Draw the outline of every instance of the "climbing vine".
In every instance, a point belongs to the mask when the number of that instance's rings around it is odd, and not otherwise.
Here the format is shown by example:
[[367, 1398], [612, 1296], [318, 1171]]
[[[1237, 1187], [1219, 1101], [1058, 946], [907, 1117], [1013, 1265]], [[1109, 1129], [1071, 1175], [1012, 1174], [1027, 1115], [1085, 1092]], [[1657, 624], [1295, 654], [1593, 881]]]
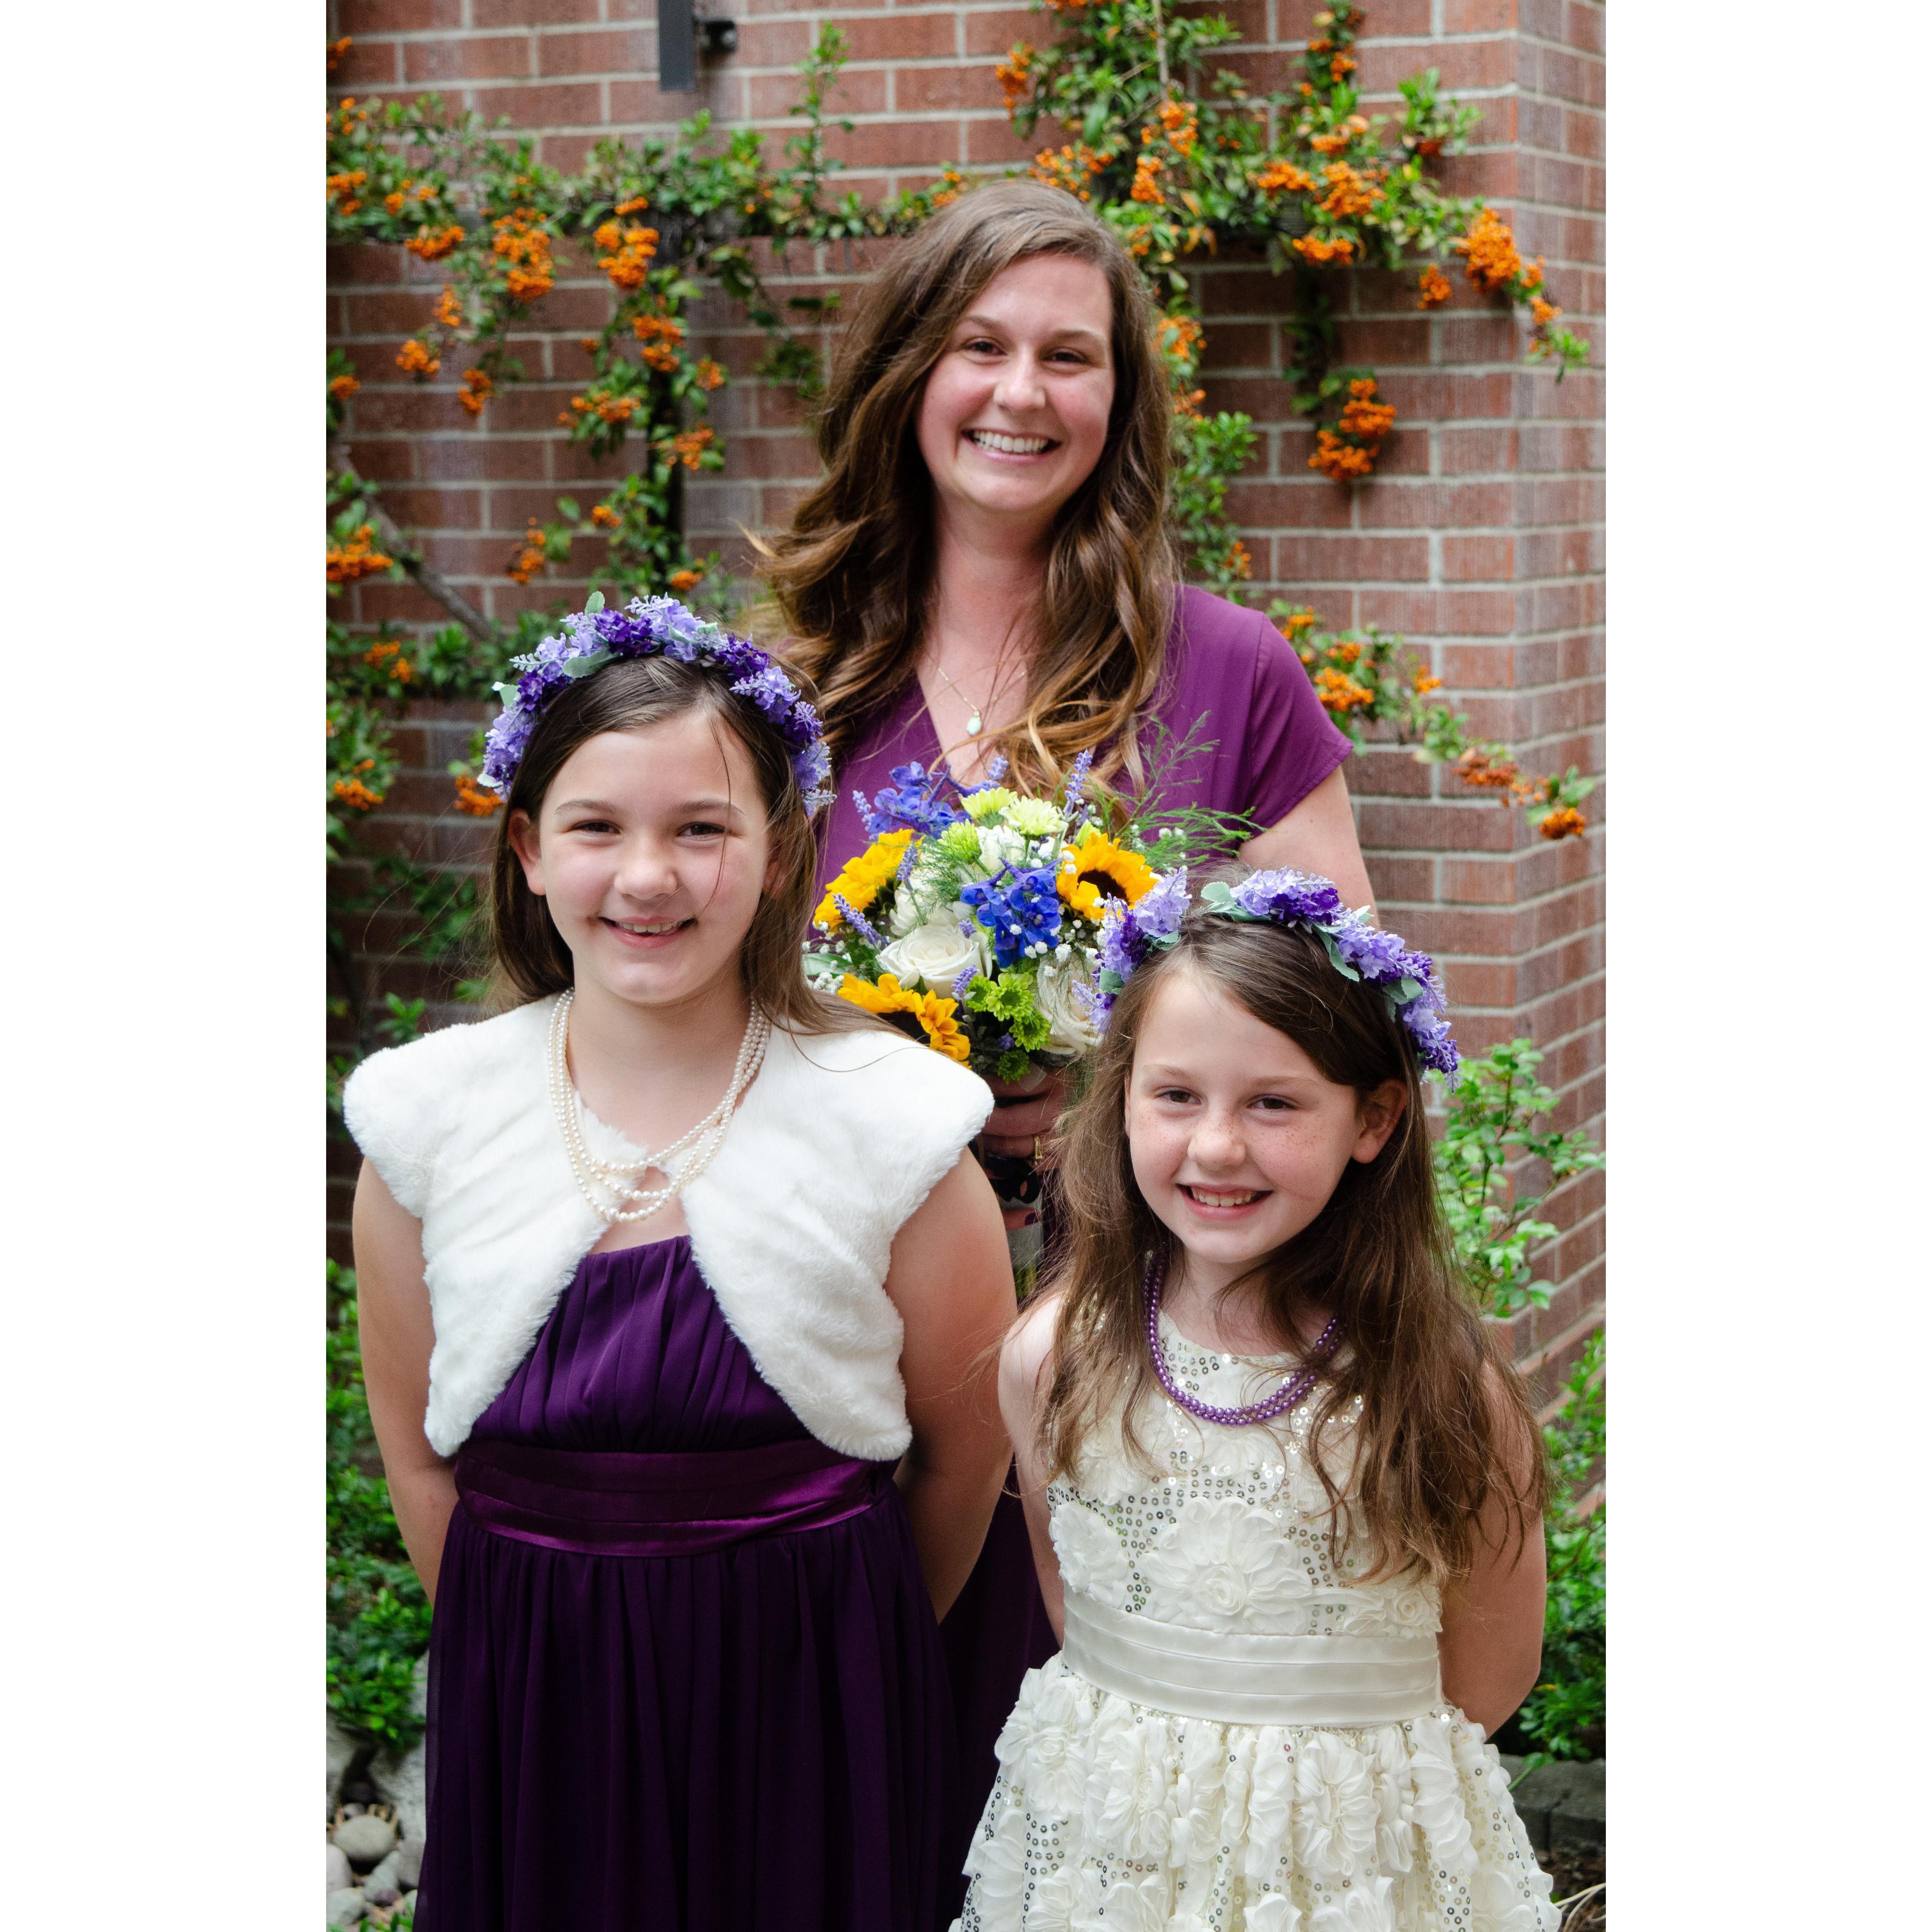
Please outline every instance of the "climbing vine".
[[[814, 397], [836, 296], [775, 296], [758, 266], [764, 252], [909, 232], [971, 184], [952, 168], [928, 188], [874, 205], [832, 192], [830, 102], [845, 53], [843, 34], [827, 25], [800, 70], [799, 125], [776, 164], [753, 130], [718, 130], [700, 113], [666, 139], [606, 140], [570, 175], [432, 96], [376, 107], [344, 98], [328, 113], [327, 207], [332, 242], [390, 246], [440, 268], [444, 282], [395, 358], [403, 372], [475, 418], [525, 374], [511, 346], [572, 255], [596, 264], [612, 298], [603, 328], [580, 339], [584, 374], [556, 428], [596, 456], [626, 455], [626, 472], [593, 502], [562, 496], [504, 559], [508, 578], [528, 584], [594, 536], [604, 546], [592, 574], [608, 596], [670, 592], [729, 615], [742, 592], [686, 538], [686, 480], [724, 464], [710, 404], [730, 374], [688, 340], [688, 304], [718, 290], [766, 333], [758, 374]], [[1462, 150], [1478, 112], [1442, 98], [1434, 69], [1402, 82], [1400, 121], [1360, 112], [1352, 51], [1364, 14], [1348, 0], [1317, 16], [1295, 88], [1261, 95], [1208, 61], [1235, 33], [1219, 16], [1173, 15], [1157, 0], [1035, 0], [1058, 31], [1049, 44], [1017, 44], [994, 70], [1018, 132], [1052, 123], [1070, 138], [1038, 150], [1030, 172], [1078, 196], [1120, 232], [1156, 292], [1174, 404], [1172, 520], [1196, 580], [1241, 599], [1252, 567], [1224, 503], [1257, 438], [1248, 416], [1204, 410], [1198, 375], [1205, 340], [1192, 272], [1218, 254], [1258, 256], [1283, 277], [1291, 405], [1316, 428], [1310, 466], [1349, 489], [1367, 479], [1396, 421], [1372, 370], [1336, 362], [1336, 289], [1361, 266], [1415, 273], [1418, 310], [1441, 308], [1458, 268], [1476, 295], [1527, 312], [1527, 355], [1564, 371], [1588, 356], [1493, 210], [1440, 192], [1427, 164]], [[332, 856], [363, 858], [374, 884], [343, 908], [406, 902], [416, 950], [454, 966], [475, 901], [468, 880], [365, 848], [356, 830], [395, 780], [391, 727], [412, 698], [480, 698], [553, 620], [538, 612], [494, 623], [433, 567], [356, 470], [347, 436], [359, 374], [340, 349], [327, 368], [330, 594], [368, 578], [412, 578], [452, 620], [430, 634], [328, 624], [328, 832]], [[1354, 736], [1372, 724], [1530, 813], [1545, 837], [1578, 832], [1587, 778], [1524, 776], [1504, 746], [1476, 742], [1416, 654], [1376, 631], [1328, 632], [1307, 608], [1277, 602], [1269, 612], [1295, 645], [1329, 713]], [[400, 1022], [358, 997], [349, 946], [332, 938], [346, 1010], [366, 1046]], [[454, 809], [484, 818], [498, 806], [463, 760], [451, 768]]]

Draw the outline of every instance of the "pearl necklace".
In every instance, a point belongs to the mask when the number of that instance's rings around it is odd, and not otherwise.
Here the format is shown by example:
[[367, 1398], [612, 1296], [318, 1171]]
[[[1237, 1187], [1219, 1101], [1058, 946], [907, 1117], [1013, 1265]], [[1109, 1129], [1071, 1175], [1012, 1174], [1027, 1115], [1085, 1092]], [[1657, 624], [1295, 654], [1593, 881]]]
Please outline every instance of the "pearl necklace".
[[[568, 1016], [574, 1000], [574, 988], [562, 992], [553, 1012], [549, 1033], [550, 1088], [553, 1108], [575, 1180], [586, 1202], [607, 1224], [641, 1221], [657, 1213], [704, 1172], [718, 1151], [740, 1099], [760, 1066], [771, 1030], [770, 1022], [754, 1004], [725, 1094], [716, 1108], [676, 1140], [639, 1163], [619, 1165], [603, 1161], [592, 1153], [584, 1131], [582, 1100], [571, 1077], [568, 1058]], [[658, 1189], [635, 1186], [635, 1178], [652, 1169], [670, 1174], [667, 1163], [688, 1148], [695, 1149], [682, 1173]], [[615, 1204], [599, 1198], [600, 1193], [616, 1197]]]
[[1164, 1267], [1158, 1256], [1150, 1262], [1144, 1287], [1148, 1345], [1156, 1376], [1168, 1399], [1192, 1415], [1224, 1426], [1237, 1426], [1267, 1421], [1292, 1409], [1302, 1401], [1318, 1382], [1322, 1369], [1339, 1347], [1342, 1334], [1339, 1316], [1331, 1318], [1300, 1366], [1291, 1374], [1274, 1394], [1258, 1402], [1231, 1408], [1207, 1404], [1182, 1388], [1171, 1370], [1160, 1339], [1158, 1326]]

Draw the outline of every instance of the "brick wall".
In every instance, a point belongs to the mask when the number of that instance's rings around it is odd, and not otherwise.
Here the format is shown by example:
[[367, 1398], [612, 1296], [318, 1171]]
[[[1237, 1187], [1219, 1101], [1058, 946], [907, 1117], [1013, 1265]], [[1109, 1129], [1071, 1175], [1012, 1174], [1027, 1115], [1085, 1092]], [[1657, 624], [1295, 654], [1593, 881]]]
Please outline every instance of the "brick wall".
[[[1595, 362], [1563, 380], [1522, 364], [1521, 326], [1459, 291], [1448, 310], [1419, 315], [1408, 283], [1362, 275], [1342, 326], [1342, 357], [1374, 365], [1400, 419], [1373, 482], [1350, 494], [1307, 469], [1310, 433], [1286, 410], [1280, 289], [1264, 267], [1228, 263], [1203, 273], [1200, 306], [1208, 328], [1208, 406], [1248, 411], [1262, 434], [1229, 502], [1255, 562], [1258, 602], [1276, 592], [1313, 604], [1332, 625], [1372, 622], [1406, 633], [1482, 734], [1510, 742], [1529, 770], [1602, 769], [1603, 6], [1594, 0], [1378, 0], [1358, 52], [1371, 109], [1400, 110], [1396, 82], [1425, 66], [1485, 114], [1472, 152], [1445, 170], [1451, 191], [1485, 195], [1514, 223], [1525, 255], [1544, 256], [1549, 293], [1596, 347]], [[656, 87], [656, 0], [334, 0], [330, 32], [356, 39], [335, 84], [364, 99], [430, 90], [538, 136], [544, 160], [573, 168], [599, 137], [655, 132], [704, 106], [721, 122], [760, 128], [774, 152], [792, 128], [796, 63], [823, 20], [836, 18], [850, 42], [832, 147], [867, 197], [928, 182], [942, 164], [1004, 166], [1028, 155], [1009, 130], [992, 67], [1016, 38], [1048, 38], [1048, 19], [1000, 4], [875, 5], [805, 12], [778, 0], [712, 0], [706, 10], [737, 20], [737, 52], [701, 62], [696, 94], [663, 95]], [[1518, 816], [1390, 749], [1367, 749], [1350, 767], [1368, 865], [1389, 922], [1443, 958], [1462, 1038], [1474, 1050], [1520, 1033], [1543, 1045], [1565, 1125], [1602, 1124], [1602, 788], [1589, 802], [1590, 835], [1554, 846], [1527, 834]], [[558, 573], [521, 588], [503, 574], [527, 520], [622, 470], [589, 460], [555, 434], [556, 416], [588, 372], [578, 338], [607, 314], [607, 284], [590, 263], [567, 262], [516, 349], [530, 378], [494, 400], [479, 425], [455, 406], [452, 380], [418, 389], [393, 370], [396, 347], [426, 316], [440, 278], [397, 250], [342, 250], [332, 278], [330, 328], [362, 376], [348, 426], [355, 460], [441, 569], [492, 615], [550, 602], [568, 587]], [[794, 401], [749, 378], [764, 341], [724, 302], [694, 310], [692, 335], [737, 379], [713, 400], [728, 466], [690, 490], [693, 539], [742, 565], [739, 528], [778, 525], [817, 473]], [[1592, 1176], [1558, 1196], [1550, 1216], [1563, 1231], [1544, 1268], [1560, 1286], [1550, 1310], [1516, 1324], [1518, 1353], [1546, 1387], [1601, 1313], [1602, 1182]], [[422, 706], [403, 746], [412, 766], [372, 831], [446, 859], [474, 853], [480, 829], [448, 811], [446, 760], [463, 752], [478, 712]], [[1222, 58], [1258, 90], [1292, 85], [1316, 0], [1237, 0], [1224, 8], [1243, 37]], [[788, 295], [850, 286], [868, 267], [865, 249], [794, 250], [778, 284]], [[442, 614], [414, 586], [370, 584], [344, 601], [348, 616], [434, 623]], [[392, 962], [382, 984], [428, 992], [420, 968]], [[393, 942], [394, 921], [376, 920], [368, 940], [376, 953]]]

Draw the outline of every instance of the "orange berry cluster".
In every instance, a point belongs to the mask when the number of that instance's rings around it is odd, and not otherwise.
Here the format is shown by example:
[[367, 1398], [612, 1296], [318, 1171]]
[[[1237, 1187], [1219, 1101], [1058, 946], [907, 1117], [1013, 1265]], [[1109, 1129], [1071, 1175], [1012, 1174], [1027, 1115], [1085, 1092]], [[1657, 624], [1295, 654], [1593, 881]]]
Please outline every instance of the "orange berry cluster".
[[1165, 198], [1156, 178], [1166, 165], [1161, 158], [1150, 151], [1144, 151], [1136, 159], [1135, 177], [1130, 192], [1131, 200], [1145, 204], [1162, 205]]
[[616, 528], [621, 520], [617, 513], [607, 505], [599, 503], [593, 506], [590, 513], [590, 520], [593, 525], [602, 528]]
[[710, 426], [700, 426], [680, 434], [673, 440], [670, 447], [675, 460], [682, 460], [688, 470], [695, 471], [705, 451], [715, 439], [715, 431]]
[[364, 662], [378, 671], [385, 671], [397, 684], [406, 685], [414, 681], [416, 674], [401, 643], [393, 640], [381, 640], [374, 644], [364, 656]]
[[327, 197], [336, 202], [338, 213], [346, 217], [356, 212], [362, 206], [356, 192], [366, 183], [366, 171], [358, 169], [329, 175], [326, 178]]
[[347, 35], [327, 44], [327, 72], [334, 73], [352, 45], [352, 38]]
[[[1034, 178], [1064, 190], [1083, 202], [1091, 201], [1088, 184], [1114, 159], [1114, 150], [1095, 151], [1083, 143], [1074, 143], [1055, 150], [1046, 148], [1038, 152], [1030, 171]], [[1136, 252], [1145, 253], [1143, 245]]]
[[507, 568], [507, 574], [518, 584], [527, 584], [543, 569], [547, 560], [542, 527], [535, 519], [530, 520], [520, 553]]
[[[637, 398], [593, 390], [586, 394], [571, 398], [571, 410], [580, 417], [593, 413], [606, 423], [628, 422], [639, 406]], [[568, 422], [568, 417], [560, 417], [559, 421]]]
[[480, 416], [489, 398], [494, 394], [494, 382], [488, 373], [480, 367], [473, 367], [464, 370], [458, 400], [466, 412], [473, 416]]
[[1310, 235], [1295, 238], [1291, 246], [1311, 266], [1326, 266], [1333, 262], [1347, 262], [1352, 260], [1355, 244], [1350, 237], [1341, 236], [1330, 239]]
[[668, 580], [670, 588], [674, 592], [681, 593], [694, 588], [702, 580], [702, 573], [695, 570], [684, 568], [672, 573]]
[[1443, 305], [1450, 300], [1452, 292], [1450, 284], [1436, 265], [1431, 263], [1426, 267], [1419, 280], [1418, 308], [1424, 310]]
[[360, 388], [359, 380], [352, 374], [344, 374], [330, 379], [328, 386], [328, 394], [338, 402], [345, 401]]
[[1360, 174], [1346, 162], [1335, 162], [1323, 170], [1323, 180], [1328, 184], [1329, 192], [1320, 205], [1324, 212], [1339, 218], [1355, 218], [1372, 212], [1376, 203], [1384, 198], [1383, 191], [1372, 178]]
[[[383, 794], [371, 790], [360, 778], [352, 777], [335, 781], [332, 788], [333, 796], [352, 809], [359, 811], [370, 810], [382, 803]], [[361, 769], [366, 769], [374, 760], [367, 760]]]
[[494, 254], [508, 265], [506, 284], [512, 300], [527, 303], [548, 292], [554, 285], [554, 274], [550, 238], [540, 212], [533, 208], [520, 208], [494, 223]]
[[675, 370], [678, 364], [677, 349], [685, 340], [685, 330], [681, 322], [671, 316], [646, 313], [633, 319], [633, 333], [642, 345], [639, 356], [646, 364], [665, 374]]
[[623, 228], [613, 220], [601, 224], [594, 232], [593, 241], [602, 253], [597, 262], [614, 286], [622, 290], [634, 291], [642, 286], [660, 238], [656, 229], [640, 226]]
[[1523, 264], [1510, 228], [1486, 206], [1481, 209], [1466, 236], [1453, 244], [1455, 251], [1464, 256], [1468, 279], [1481, 292], [1490, 294], [1513, 285], [1523, 272]]
[[1278, 158], [1269, 162], [1256, 176], [1256, 186], [1264, 191], [1300, 190], [1311, 188], [1314, 184], [1312, 178], [1284, 158]]
[[1198, 138], [1197, 111], [1192, 104], [1169, 99], [1162, 104], [1156, 111], [1166, 135], [1177, 153], [1184, 157], [1192, 154]]
[[1225, 567], [1233, 577], [1245, 581], [1252, 578], [1252, 560], [1244, 544], [1238, 538], [1232, 542], [1224, 559]]
[[461, 328], [464, 318], [460, 302], [454, 287], [446, 286], [440, 296], [435, 314], [436, 321], [443, 326], [453, 330]]
[[358, 527], [344, 544], [328, 546], [326, 554], [327, 581], [337, 584], [352, 584], [363, 578], [384, 572], [393, 567], [393, 560], [374, 548], [375, 533], [372, 526], [365, 523]]
[[1007, 61], [998, 65], [994, 72], [1005, 97], [1005, 104], [1010, 112], [1030, 89], [1028, 70], [1036, 51], [1030, 44], [1022, 42], [1012, 47]]
[[490, 817], [500, 808], [503, 801], [500, 794], [480, 786], [466, 773], [458, 773], [454, 782], [454, 806], [458, 811], [481, 818]]
[[[956, 167], [949, 164], [943, 167], [941, 179], [943, 185], [932, 194], [932, 199], [934, 208], [946, 206], [958, 200], [965, 190], [966, 178]], [[747, 203], [747, 212], [752, 212], [752, 204]]]
[[1378, 387], [1374, 378], [1356, 378], [1349, 384], [1349, 398], [1342, 410], [1334, 430], [1322, 429], [1317, 432], [1316, 448], [1308, 464], [1336, 482], [1361, 480], [1372, 472], [1382, 442], [1394, 425], [1396, 413], [1392, 406], [1376, 400]]
[[426, 224], [404, 244], [406, 250], [426, 262], [436, 261], [450, 254], [463, 240], [464, 231], [460, 225], [454, 224], [436, 229]]
[[1366, 708], [1374, 704], [1374, 691], [1342, 672], [1329, 667], [1316, 671], [1313, 680], [1322, 704], [1332, 715], [1343, 716], [1351, 710]]
[[1564, 806], [1552, 811], [1544, 818], [1538, 829], [1542, 837], [1552, 841], [1558, 841], [1568, 837], [1580, 836], [1586, 829], [1586, 822], [1581, 813], [1573, 807]]
[[433, 354], [422, 340], [412, 338], [405, 342], [395, 359], [397, 366], [417, 379], [433, 377], [440, 370], [440, 358]]
[[723, 386], [727, 379], [725, 371], [719, 364], [712, 358], [706, 357], [700, 359], [695, 370], [695, 379], [698, 386], [706, 392], [714, 391]]

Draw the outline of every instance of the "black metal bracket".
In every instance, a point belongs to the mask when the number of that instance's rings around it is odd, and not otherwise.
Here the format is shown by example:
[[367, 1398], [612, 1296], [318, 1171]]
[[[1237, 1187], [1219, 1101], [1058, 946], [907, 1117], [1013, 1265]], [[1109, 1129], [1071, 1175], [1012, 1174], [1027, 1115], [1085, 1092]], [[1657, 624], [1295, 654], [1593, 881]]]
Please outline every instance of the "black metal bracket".
[[714, 57], [735, 52], [739, 40], [736, 22], [724, 19], [696, 19], [692, 0], [658, 0], [658, 87], [662, 92], [694, 91], [697, 85], [697, 64], [699, 50]]

